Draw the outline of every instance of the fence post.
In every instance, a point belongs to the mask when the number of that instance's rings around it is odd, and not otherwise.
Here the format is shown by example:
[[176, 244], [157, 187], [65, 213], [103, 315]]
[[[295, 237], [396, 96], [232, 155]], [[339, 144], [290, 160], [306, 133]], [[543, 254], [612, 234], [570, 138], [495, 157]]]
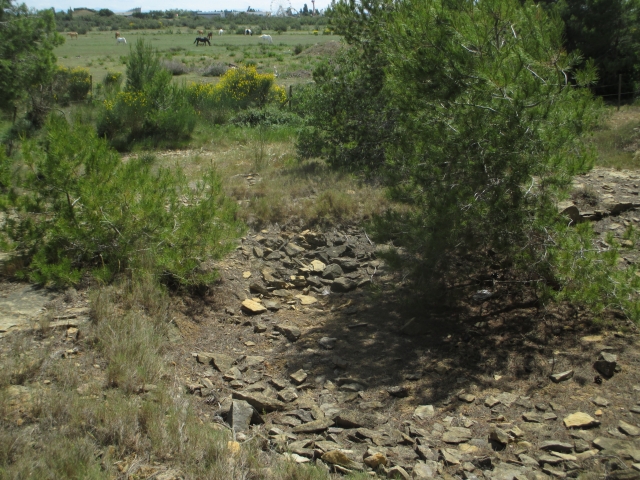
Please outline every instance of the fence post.
[[289, 88], [289, 105], [290, 111], [292, 108], [292, 85], [290, 85]]
[[621, 96], [622, 78], [622, 74], [619, 74], [618, 94], [618, 103], [617, 108], [618, 112], [620, 110], [621, 100]]

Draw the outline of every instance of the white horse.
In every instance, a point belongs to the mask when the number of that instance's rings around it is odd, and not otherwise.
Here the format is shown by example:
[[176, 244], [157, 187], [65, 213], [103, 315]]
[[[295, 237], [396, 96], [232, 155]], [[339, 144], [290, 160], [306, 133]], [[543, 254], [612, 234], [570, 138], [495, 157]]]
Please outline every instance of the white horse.
[[247, 28], [244, 33], [245, 36], [248, 35], [252, 36], [253, 34], [252, 30]]
[[116, 39], [117, 43], [118, 44], [122, 43], [127, 44], [126, 39], [123, 37], [119, 37]]
[[271, 35], [264, 34], [259, 38], [265, 43], [273, 44], [272, 38]]
[[218, 31], [219, 36], [222, 35], [223, 35], [224, 31], [225, 30], [221, 29]]

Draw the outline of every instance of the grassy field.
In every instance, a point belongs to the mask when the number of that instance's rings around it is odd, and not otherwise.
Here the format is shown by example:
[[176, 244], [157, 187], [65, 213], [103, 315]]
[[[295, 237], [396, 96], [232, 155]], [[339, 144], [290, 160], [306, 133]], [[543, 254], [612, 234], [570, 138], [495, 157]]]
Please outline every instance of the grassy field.
[[608, 114], [604, 122], [594, 133], [592, 141], [597, 150], [598, 156], [597, 165], [605, 167], [635, 170], [640, 168], [640, 105], [627, 105], [618, 110], [614, 107], [608, 107]]
[[[174, 77], [179, 81], [217, 81], [217, 77], [202, 77], [202, 71], [206, 66], [217, 63], [246, 64], [251, 61], [260, 72], [274, 73], [274, 67], [278, 73], [278, 83], [283, 86], [308, 81], [314, 64], [324, 55], [327, 49], [335, 51], [341, 38], [334, 35], [315, 35], [311, 32], [290, 32], [281, 34], [271, 31], [263, 31], [273, 37], [273, 45], [262, 43], [259, 36], [248, 36], [232, 34], [214, 35], [210, 46], [195, 46], [194, 41], [198, 35], [195, 30], [184, 28], [170, 31], [147, 30], [122, 31], [121, 35], [126, 38], [128, 45], [117, 44], [114, 32], [102, 32], [92, 31], [77, 38], [67, 38], [66, 43], [56, 49], [60, 65], [67, 67], [87, 67], [93, 77], [94, 85], [102, 80], [108, 71], [125, 72], [125, 59], [131, 45], [140, 38], [150, 41], [161, 53], [167, 61], [175, 61], [184, 63], [189, 73]], [[303, 51], [295, 55], [296, 48]]]

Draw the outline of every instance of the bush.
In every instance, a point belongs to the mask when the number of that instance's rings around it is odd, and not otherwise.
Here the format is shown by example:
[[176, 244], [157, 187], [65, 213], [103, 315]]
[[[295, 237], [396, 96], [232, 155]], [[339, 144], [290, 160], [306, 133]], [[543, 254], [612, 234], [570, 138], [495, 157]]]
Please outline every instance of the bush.
[[223, 63], [214, 63], [204, 68], [202, 75], [205, 76], [217, 77], [225, 74], [229, 68]]
[[163, 142], [176, 142], [189, 138], [196, 124], [196, 114], [189, 102], [184, 88], [172, 83], [170, 73], [162, 67], [158, 53], [143, 41], [138, 40], [127, 61], [127, 84], [124, 92], [114, 93], [104, 100], [102, 108], [98, 116], [97, 125], [98, 135], [107, 137], [116, 148], [126, 149], [134, 142], [149, 138], [154, 138]]
[[85, 272], [107, 281], [120, 272], [144, 269], [172, 284], [197, 285], [212, 282], [217, 272], [203, 267], [203, 262], [220, 257], [234, 247], [234, 239], [243, 232], [243, 227], [235, 221], [235, 204], [223, 197], [220, 179], [213, 170], [206, 171], [196, 185], [191, 185], [180, 169], [153, 168], [153, 158], [133, 158], [122, 164], [117, 153], [86, 124], [79, 121], [72, 127], [63, 118], [53, 117], [48, 120], [46, 137], [42, 145], [30, 140], [24, 144], [25, 169], [21, 170], [14, 184], [15, 191], [21, 194], [10, 195], [12, 212], [3, 229], [16, 254], [22, 256], [27, 267], [19, 274], [41, 284], [65, 285], [78, 283]]
[[54, 77], [53, 86], [54, 97], [57, 102], [63, 105], [67, 105], [71, 101], [81, 101], [86, 99], [91, 90], [91, 76], [88, 69], [80, 67], [72, 68], [59, 67]]
[[238, 125], [245, 125], [255, 127], [260, 125], [269, 126], [279, 126], [284, 125], [295, 126], [300, 123], [300, 117], [296, 114], [277, 106], [268, 106], [261, 109], [252, 108], [238, 112], [237, 114], [230, 119], [230, 123]]
[[190, 84], [187, 88], [187, 92], [190, 102], [199, 113], [206, 116], [208, 111], [221, 109], [232, 110], [253, 107], [262, 107], [267, 104], [282, 105], [287, 101], [285, 89], [274, 84], [275, 76], [271, 74], [261, 74], [253, 67], [242, 67], [228, 70], [217, 84]]
[[301, 44], [298, 44], [294, 46], [293, 50], [293, 54], [295, 55], [299, 55], [305, 48], [305, 46]]
[[165, 60], [162, 62], [162, 66], [173, 75], [176, 76], [182, 75], [187, 73], [191, 70], [182, 62], [174, 60]]
[[122, 83], [123, 79], [122, 73], [118, 72], [108, 72], [105, 76], [102, 83], [106, 92], [115, 92], [119, 91]]

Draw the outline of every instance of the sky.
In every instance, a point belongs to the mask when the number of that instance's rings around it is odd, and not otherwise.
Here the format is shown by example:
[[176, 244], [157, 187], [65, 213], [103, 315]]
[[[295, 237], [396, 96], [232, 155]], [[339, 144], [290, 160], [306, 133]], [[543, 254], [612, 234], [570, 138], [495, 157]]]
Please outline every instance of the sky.
[[[53, 7], [57, 10], [66, 10], [70, 8], [85, 7], [95, 9], [108, 8], [114, 12], [125, 11], [137, 7], [141, 7], [143, 12], [151, 10], [162, 10], [179, 9], [204, 11], [221, 10], [233, 10], [246, 11], [248, 7], [258, 10], [269, 11], [277, 11], [279, 4], [286, 8], [290, 6], [296, 9], [302, 9], [305, 2], [311, 10], [311, 0], [181, 0], [74, 0], [23, 0], [30, 8], [43, 9]], [[330, 4], [330, 0], [316, 0], [316, 9], [324, 9]]]

